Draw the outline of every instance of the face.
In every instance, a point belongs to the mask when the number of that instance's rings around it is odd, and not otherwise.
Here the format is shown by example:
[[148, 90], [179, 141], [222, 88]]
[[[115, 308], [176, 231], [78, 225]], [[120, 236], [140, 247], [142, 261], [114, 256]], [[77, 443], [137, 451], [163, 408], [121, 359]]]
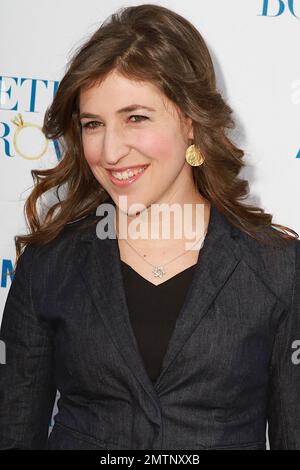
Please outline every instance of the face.
[[[174, 105], [151, 83], [130, 80], [113, 71], [102, 83], [81, 91], [79, 100], [84, 156], [95, 177], [109, 194], [119, 208], [119, 196], [127, 196], [128, 210], [133, 203], [142, 204], [147, 207], [154, 203], [171, 203], [185, 201], [192, 186], [192, 171], [190, 166], [185, 160], [185, 151], [193, 138], [192, 121], [185, 118], [182, 127]], [[135, 110], [133, 105], [140, 105]], [[127, 169], [132, 171], [122, 173]], [[142, 171], [136, 175], [137, 170]]]

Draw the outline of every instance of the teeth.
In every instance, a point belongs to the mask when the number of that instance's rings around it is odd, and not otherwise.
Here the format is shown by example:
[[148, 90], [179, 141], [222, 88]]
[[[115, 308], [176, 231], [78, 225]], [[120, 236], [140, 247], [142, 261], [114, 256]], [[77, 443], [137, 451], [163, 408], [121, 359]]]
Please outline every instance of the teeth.
[[131, 170], [130, 170], [123, 172], [112, 172], [112, 175], [116, 178], [120, 180], [125, 180], [131, 178], [131, 177], [140, 173], [145, 170], [146, 167], [145, 167], [137, 169]]

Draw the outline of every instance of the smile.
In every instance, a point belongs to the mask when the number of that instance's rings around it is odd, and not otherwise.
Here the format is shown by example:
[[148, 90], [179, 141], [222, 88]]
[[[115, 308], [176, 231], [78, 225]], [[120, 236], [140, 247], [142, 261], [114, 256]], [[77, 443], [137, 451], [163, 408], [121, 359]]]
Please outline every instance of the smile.
[[121, 187], [128, 186], [132, 184], [140, 178], [142, 174], [144, 174], [149, 165], [145, 165], [144, 167], [140, 168], [135, 168], [131, 169], [121, 172], [117, 172], [109, 170], [107, 170], [109, 176], [111, 181], [117, 186]]

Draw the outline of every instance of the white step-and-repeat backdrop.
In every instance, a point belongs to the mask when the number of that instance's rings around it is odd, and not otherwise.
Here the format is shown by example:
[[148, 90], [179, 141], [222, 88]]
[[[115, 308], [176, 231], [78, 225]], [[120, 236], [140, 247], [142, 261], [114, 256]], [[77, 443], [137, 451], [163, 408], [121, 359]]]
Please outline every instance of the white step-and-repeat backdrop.
[[[300, 60], [299, 55], [300, 33], [300, 0], [171, 0], [150, 3], [158, 3], [176, 11], [191, 21], [201, 32], [210, 50], [216, 71], [219, 89], [234, 110], [237, 126], [231, 135], [244, 151], [247, 167], [243, 171], [249, 182], [251, 196], [259, 206], [274, 214], [274, 221], [290, 227], [300, 233]], [[82, 3], [71, 0], [53, 0], [49, 2], [37, 0], [18, 1], [1, 3], [0, 54], [0, 173], [1, 177], [0, 194], [0, 272], [1, 278], [0, 301], [0, 322], [2, 317], [3, 308], [12, 279], [8, 273], [13, 266], [15, 256], [14, 235], [27, 232], [23, 211], [23, 205], [33, 186], [31, 169], [52, 167], [57, 164], [60, 154], [55, 142], [45, 141], [41, 129], [45, 110], [52, 100], [71, 54], [97, 28], [104, 19], [120, 7], [149, 2], [110, 0], [86, 0]]]

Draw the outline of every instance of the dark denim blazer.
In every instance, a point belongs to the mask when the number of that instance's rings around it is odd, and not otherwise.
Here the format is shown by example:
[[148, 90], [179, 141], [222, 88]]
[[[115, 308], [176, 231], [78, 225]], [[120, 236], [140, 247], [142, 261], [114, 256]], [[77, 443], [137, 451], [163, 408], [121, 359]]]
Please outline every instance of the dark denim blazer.
[[[21, 257], [5, 304], [0, 337], [6, 344], [6, 364], [0, 365], [0, 449], [266, 449], [266, 421], [271, 449], [300, 449], [300, 241], [295, 239], [280, 247], [266, 248], [232, 224], [212, 205], [207, 235], [194, 272], [193, 277], [164, 358], [160, 375], [153, 385], [147, 374], [130, 324], [122, 276], [118, 244], [115, 238], [99, 239], [96, 233], [96, 224], [102, 218], [93, 214], [67, 225], [55, 239], [43, 246], [27, 247]], [[48, 428], [58, 388], [60, 395], [54, 427], [48, 439]]]

